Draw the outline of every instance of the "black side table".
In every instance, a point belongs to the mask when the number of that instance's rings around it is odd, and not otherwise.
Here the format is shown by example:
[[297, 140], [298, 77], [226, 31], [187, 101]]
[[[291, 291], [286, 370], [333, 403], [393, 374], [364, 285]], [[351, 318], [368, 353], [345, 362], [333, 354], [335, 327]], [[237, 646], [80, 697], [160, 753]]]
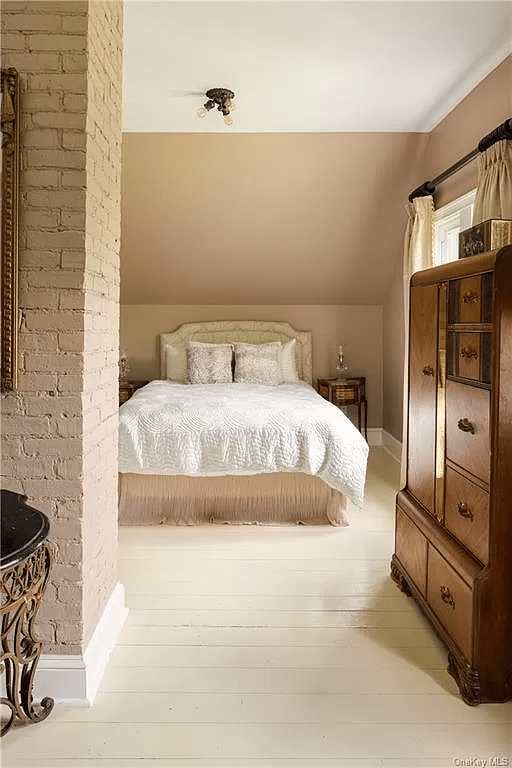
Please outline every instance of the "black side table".
[[0, 610], [1, 627], [0, 636], [0, 674], [5, 671], [6, 697], [1, 696], [0, 703], [10, 708], [10, 717], [1, 728], [0, 737], [8, 731], [17, 717], [23, 723], [42, 721], [49, 715], [53, 707], [54, 700], [46, 696], [39, 706], [33, 703], [32, 689], [33, 681], [42, 646], [34, 634], [33, 624], [48, 581], [53, 555], [53, 546], [47, 539], [49, 532], [49, 520], [43, 513], [27, 505], [26, 496], [2, 489], [1, 494]]

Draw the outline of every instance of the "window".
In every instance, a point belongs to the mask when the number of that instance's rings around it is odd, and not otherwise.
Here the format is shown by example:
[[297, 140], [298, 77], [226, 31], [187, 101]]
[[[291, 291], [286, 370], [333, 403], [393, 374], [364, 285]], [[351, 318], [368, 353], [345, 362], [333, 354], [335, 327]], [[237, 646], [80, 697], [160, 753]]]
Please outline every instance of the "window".
[[471, 227], [473, 210], [476, 193], [476, 188], [470, 192], [434, 212], [434, 243], [433, 262], [435, 266], [458, 259], [459, 232]]

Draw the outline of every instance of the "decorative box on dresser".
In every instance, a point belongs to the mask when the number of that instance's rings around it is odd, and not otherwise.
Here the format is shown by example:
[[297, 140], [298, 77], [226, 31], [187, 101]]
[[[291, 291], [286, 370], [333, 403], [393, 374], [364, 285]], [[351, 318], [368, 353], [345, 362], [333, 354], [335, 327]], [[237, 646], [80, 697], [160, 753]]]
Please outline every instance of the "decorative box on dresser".
[[410, 300], [409, 390], [407, 482], [396, 498], [395, 552], [391, 564], [391, 575], [405, 592], [414, 598], [448, 648], [448, 669], [457, 682], [463, 699], [468, 705], [512, 699], [512, 245], [416, 273], [411, 279]]

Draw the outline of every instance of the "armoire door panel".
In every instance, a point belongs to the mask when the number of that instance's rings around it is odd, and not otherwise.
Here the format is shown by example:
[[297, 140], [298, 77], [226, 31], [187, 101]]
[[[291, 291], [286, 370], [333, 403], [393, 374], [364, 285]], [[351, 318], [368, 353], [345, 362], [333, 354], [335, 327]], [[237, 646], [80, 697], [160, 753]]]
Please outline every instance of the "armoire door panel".
[[409, 395], [409, 412], [414, 418], [409, 417], [408, 436], [408, 487], [410, 492], [434, 515], [435, 489], [436, 419], [438, 294], [437, 285], [412, 287], [411, 295], [410, 352]]

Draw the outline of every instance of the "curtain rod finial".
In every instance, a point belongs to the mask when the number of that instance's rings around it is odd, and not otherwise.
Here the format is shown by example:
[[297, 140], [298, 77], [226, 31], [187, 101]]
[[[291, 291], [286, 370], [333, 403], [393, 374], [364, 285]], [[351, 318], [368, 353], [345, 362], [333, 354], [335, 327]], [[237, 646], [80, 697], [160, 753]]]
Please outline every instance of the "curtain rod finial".
[[435, 193], [436, 189], [435, 185], [430, 181], [426, 181], [421, 185], [411, 192], [408, 199], [411, 203], [415, 197], [419, 197], [431, 195]]

